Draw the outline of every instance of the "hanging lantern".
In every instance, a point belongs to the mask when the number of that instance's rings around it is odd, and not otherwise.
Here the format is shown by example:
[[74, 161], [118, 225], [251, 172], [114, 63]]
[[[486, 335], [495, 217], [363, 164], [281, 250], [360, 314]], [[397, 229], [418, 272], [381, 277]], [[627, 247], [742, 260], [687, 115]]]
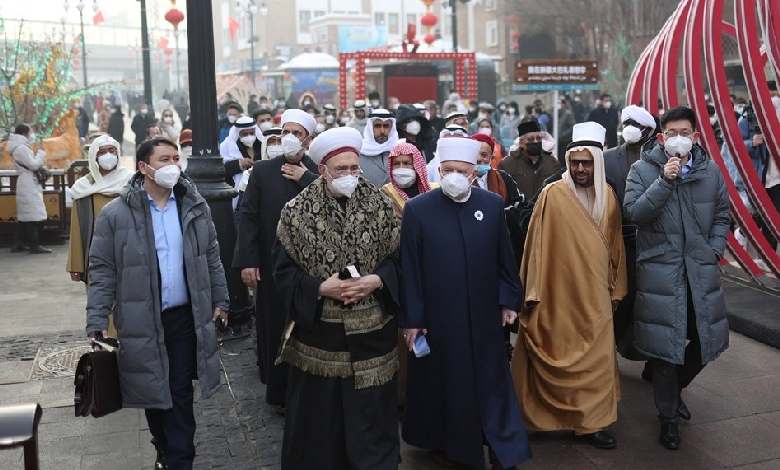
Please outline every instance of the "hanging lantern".
[[520, 34], [518, 31], [513, 31], [510, 36], [513, 41], [515, 42], [519, 40], [521, 35]]
[[424, 42], [429, 45], [431, 45], [436, 39], [434, 35], [432, 34], [428, 34], [424, 36]]
[[421, 16], [420, 20], [422, 25], [426, 28], [426, 33], [430, 33], [431, 28], [437, 24], [438, 20], [437, 16], [430, 12], [428, 12]]
[[431, 7], [434, 2], [435, 4], [435, 0], [421, 0], [422, 3], [426, 6], [426, 10], [429, 10]]
[[178, 30], [178, 25], [184, 20], [185, 16], [181, 11], [175, 8], [170, 9], [164, 16], [165, 20], [172, 24], [174, 30]]

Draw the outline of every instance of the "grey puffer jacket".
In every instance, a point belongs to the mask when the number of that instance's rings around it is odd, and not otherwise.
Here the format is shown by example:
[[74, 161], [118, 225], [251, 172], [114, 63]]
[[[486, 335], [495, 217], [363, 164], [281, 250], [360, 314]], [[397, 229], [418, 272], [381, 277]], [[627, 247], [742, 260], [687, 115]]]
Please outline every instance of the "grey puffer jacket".
[[637, 290], [635, 306], [635, 347], [647, 357], [660, 359], [676, 364], [683, 364], [687, 329], [687, 284], [691, 290], [704, 365], [713, 360], [728, 347], [729, 329], [723, 292], [721, 288], [719, 262], [726, 248], [729, 231], [729, 200], [723, 176], [716, 164], [709, 159], [701, 147], [694, 145], [692, 167], [685, 179], [679, 178], [671, 182], [663, 178], [663, 167], [668, 160], [661, 144], [644, 149], [641, 159], [632, 166], [627, 179], [624, 206], [627, 216], [637, 227]]
[[[124, 408], [171, 408], [172, 403], [169, 385], [168, 360], [160, 314], [161, 303], [155, 240], [148, 196], [141, 186], [144, 176], [137, 172], [123, 189], [119, 197], [105, 206], [98, 218], [89, 254], [89, 288], [87, 308], [87, 333], [108, 329], [108, 314], [113, 311], [115, 324], [121, 344], [118, 357]], [[203, 399], [210, 396], [220, 387], [220, 369], [218, 344], [212, 319], [214, 308], [228, 309], [228, 294], [215, 231], [208, 205], [187, 177], [183, 175], [174, 188], [183, 236], [185, 272], [197, 338], [197, 373]]]

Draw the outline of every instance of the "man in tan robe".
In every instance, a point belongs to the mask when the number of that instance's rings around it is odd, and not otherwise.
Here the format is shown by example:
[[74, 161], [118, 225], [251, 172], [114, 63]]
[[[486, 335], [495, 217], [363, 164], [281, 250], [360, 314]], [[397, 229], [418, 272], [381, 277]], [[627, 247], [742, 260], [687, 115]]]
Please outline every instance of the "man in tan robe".
[[617, 403], [620, 395], [612, 316], [618, 302], [626, 293], [627, 285], [620, 205], [614, 191], [606, 184], [603, 155], [604, 128], [596, 123], [589, 122], [575, 125], [573, 139], [566, 152], [567, 171], [562, 180], [551, 184], [543, 189], [531, 217], [521, 268], [522, 283], [525, 287], [525, 301], [520, 317], [521, 326], [511, 366], [514, 383], [527, 428], [533, 431], [574, 431], [578, 439], [600, 449], [613, 449], [617, 441], [603, 431], [617, 419]]

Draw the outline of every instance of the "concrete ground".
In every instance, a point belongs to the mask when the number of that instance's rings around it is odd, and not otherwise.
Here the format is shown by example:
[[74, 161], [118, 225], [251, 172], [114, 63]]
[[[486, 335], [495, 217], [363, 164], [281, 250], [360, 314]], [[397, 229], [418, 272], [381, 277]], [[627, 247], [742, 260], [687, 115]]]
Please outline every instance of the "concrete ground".
[[[0, 280], [0, 316], [5, 320], [0, 332], [0, 406], [17, 403], [38, 402], [45, 408], [40, 429], [40, 449], [43, 470], [132, 469], [153, 469], [154, 455], [142, 411], [127, 409], [100, 419], [74, 417], [72, 409], [73, 386], [70, 362], [82, 352], [85, 296], [83, 284], [71, 282], [65, 272], [66, 246], [55, 246], [53, 255], [10, 254], [5, 248], [0, 254], [4, 275]], [[642, 364], [620, 360], [622, 396], [617, 421], [610, 429], [619, 441], [617, 450], [601, 451], [574, 443], [566, 436], [531, 436], [534, 457], [521, 469], [646, 470], [668, 469], [711, 470], [719, 469], [780, 470], [780, 351], [732, 331], [730, 348], [716, 361], [710, 364], [683, 395], [693, 415], [692, 421], [681, 425], [683, 444], [678, 452], [665, 451], [657, 441], [658, 429], [650, 385], [639, 378]], [[196, 469], [279, 469], [283, 420], [264, 404], [264, 389], [257, 376], [251, 335], [246, 327], [224, 340], [221, 350], [224, 387], [212, 399], [195, 403], [198, 423]], [[749, 305], [751, 311], [760, 307], [770, 312], [780, 313], [778, 296], [754, 292], [724, 278], [727, 291], [731, 314], [744, 310], [750, 299], [761, 299], [761, 306]], [[403, 446], [401, 469], [436, 469], [427, 452]], [[0, 450], [0, 470], [23, 469], [21, 450]]]

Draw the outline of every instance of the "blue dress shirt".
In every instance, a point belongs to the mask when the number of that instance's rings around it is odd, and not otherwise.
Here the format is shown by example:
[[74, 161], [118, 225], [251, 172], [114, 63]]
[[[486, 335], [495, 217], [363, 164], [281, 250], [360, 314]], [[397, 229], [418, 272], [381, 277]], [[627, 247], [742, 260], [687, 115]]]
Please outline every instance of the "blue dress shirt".
[[160, 279], [161, 311], [187, 304], [189, 300], [184, 268], [183, 245], [183, 238], [176, 199], [173, 190], [164, 208], [160, 210], [152, 197], [147, 193], [151, 212]]
[[[693, 155], [691, 154], [685, 164], [681, 166], [681, 173], [678, 177], [684, 180], [692, 168]], [[667, 161], [670, 157], [667, 153]]]

